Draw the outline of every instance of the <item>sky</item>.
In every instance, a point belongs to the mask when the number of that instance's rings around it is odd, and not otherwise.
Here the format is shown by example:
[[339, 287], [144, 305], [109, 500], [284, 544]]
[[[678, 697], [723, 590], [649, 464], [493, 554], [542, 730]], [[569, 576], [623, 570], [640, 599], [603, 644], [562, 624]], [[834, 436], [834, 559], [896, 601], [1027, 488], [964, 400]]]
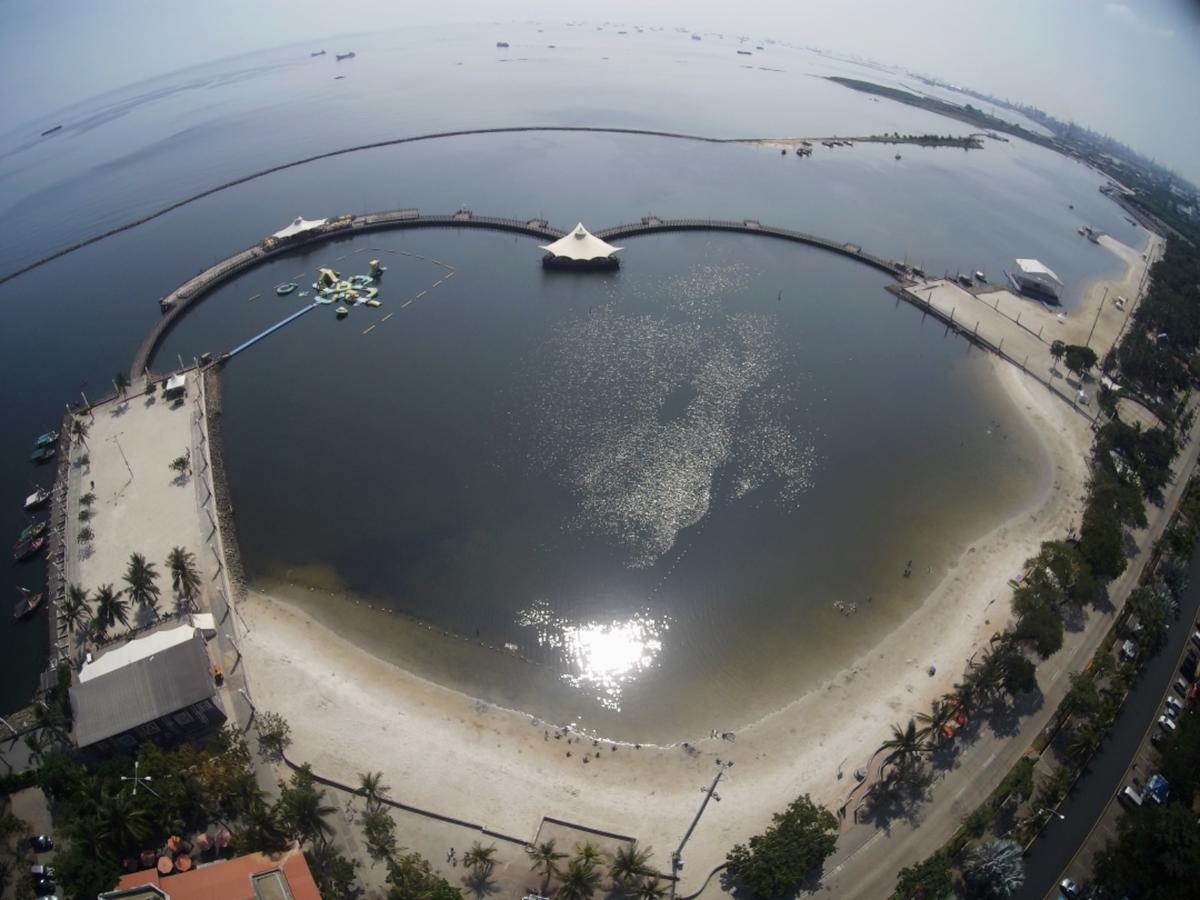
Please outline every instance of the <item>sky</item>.
[[963, 0], [638, 0], [564, 4], [561, 0], [445, 0], [435, 3], [401, 0], [201, 0], [0, 0], [0, 75], [9, 121], [21, 121], [106, 91], [182, 68], [280, 45], [377, 28], [494, 21], [575, 19], [686, 27], [773, 38], [904, 67], [1011, 100], [1024, 102], [1116, 137], [1200, 185], [1200, 0], [1009, 0], [1003, 3]]

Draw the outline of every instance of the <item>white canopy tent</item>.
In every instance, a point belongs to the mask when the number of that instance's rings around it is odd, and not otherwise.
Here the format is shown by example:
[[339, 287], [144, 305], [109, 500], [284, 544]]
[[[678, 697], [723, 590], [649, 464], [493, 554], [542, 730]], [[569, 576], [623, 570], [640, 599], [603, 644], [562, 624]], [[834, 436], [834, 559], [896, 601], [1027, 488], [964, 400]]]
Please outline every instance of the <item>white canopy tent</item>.
[[574, 230], [558, 240], [548, 245], [540, 245], [542, 249], [555, 257], [581, 261], [585, 261], [611, 257], [622, 248], [614, 246], [591, 234], [580, 222]]
[[1054, 271], [1039, 260], [1016, 258], [1017, 272], [1013, 274], [1020, 286], [1039, 289], [1057, 297], [1064, 284]]
[[328, 219], [310, 220], [306, 220], [301, 217], [297, 217], [291, 224], [273, 234], [273, 238], [282, 239], [287, 238], [312, 230], [325, 224]]

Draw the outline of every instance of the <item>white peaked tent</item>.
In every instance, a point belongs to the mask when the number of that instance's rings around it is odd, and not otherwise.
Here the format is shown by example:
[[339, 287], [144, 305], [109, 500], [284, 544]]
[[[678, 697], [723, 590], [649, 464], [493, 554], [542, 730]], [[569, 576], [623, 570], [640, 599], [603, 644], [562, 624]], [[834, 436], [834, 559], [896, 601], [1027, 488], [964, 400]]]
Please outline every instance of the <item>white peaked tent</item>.
[[1041, 290], [1057, 297], [1064, 284], [1058, 276], [1052, 270], [1039, 260], [1018, 258], [1016, 262], [1018, 270], [1014, 275], [1020, 286]]
[[610, 258], [622, 248], [616, 247], [591, 234], [580, 222], [575, 229], [560, 239], [548, 245], [542, 245], [541, 249], [546, 251], [554, 257], [580, 261]]
[[316, 228], [326, 223], [327, 219], [311, 220], [306, 220], [301, 217], [297, 217], [290, 225], [274, 233], [272, 236], [278, 239], [288, 238], [293, 236]]

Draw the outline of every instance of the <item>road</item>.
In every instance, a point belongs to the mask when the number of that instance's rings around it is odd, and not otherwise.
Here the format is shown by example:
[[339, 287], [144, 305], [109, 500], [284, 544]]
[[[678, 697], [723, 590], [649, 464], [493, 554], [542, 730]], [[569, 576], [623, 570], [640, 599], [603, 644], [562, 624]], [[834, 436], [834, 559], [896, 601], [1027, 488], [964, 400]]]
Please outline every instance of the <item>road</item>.
[[1200, 608], [1200, 551], [1194, 551], [1189, 568], [1189, 588], [1181, 602], [1180, 616], [1171, 623], [1166, 641], [1156, 654], [1148, 659], [1100, 749], [1059, 810], [1066, 818], [1061, 821], [1053, 819], [1026, 855], [1026, 886], [1017, 896], [1017, 900], [1038, 900], [1043, 897], [1057, 898], [1060, 879], [1069, 876], [1081, 884], [1090, 867], [1086, 862], [1104, 841], [1092, 842], [1081, 855], [1082, 846], [1102, 818], [1108, 823], [1120, 808], [1119, 803], [1107, 810], [1117, 791], [1135, 774], [1144, 782], [1153, 771], [1140, 766], [1131, 776], [1126, 774], [1135, 757], [1153, 759], [1158, 755], [1149, 742], [1149, 736], [1163, 705], [1165, 694], [1171, 691], [1185, 645], [1190, 644], [1193, 623]]

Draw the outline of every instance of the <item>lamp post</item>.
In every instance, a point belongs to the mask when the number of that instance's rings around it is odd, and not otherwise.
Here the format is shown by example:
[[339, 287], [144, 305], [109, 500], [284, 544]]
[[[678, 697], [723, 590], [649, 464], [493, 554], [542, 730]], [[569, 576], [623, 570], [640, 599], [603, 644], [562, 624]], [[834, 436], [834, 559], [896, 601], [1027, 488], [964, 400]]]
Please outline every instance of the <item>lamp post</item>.
[[1038, 807], [1037, 809], [1039, 812], [1047, 814], [1049, 816], [1054, 816], [1061, 820], [1065, 820], [1066, 816], [1056, 811], [1050, 810], [1043, 807]]

